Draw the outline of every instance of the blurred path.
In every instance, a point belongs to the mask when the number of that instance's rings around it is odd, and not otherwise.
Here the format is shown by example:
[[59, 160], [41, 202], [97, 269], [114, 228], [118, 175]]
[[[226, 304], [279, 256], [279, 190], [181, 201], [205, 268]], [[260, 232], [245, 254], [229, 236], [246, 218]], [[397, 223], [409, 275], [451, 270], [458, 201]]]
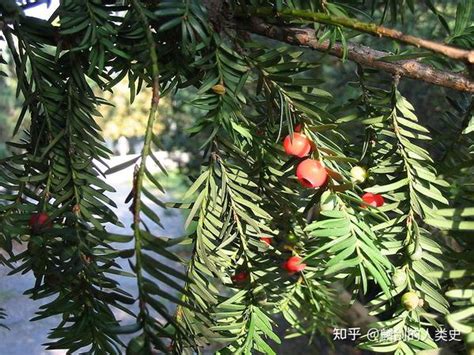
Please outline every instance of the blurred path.
[[[3, 322], [12, 330], [8, 331], [0, 327], [0, 355], [54, 355], [65, 354], [65, 351], [45, 351], [41, 345], [47, 341], [48, 331], [59, 323], [59, 319], [51, 318], [34, 322], [29, 321], [34, 315], [39, 306], [48, 300], [34, 301], [23, 295], [24, 291], [32, 287], [35, 279], [31, 273], [24, 275], [5, 276], [10, 270], [0, 266], [0, 307], [4, 307], [7, 311], [9, 317]], [[112, 232], [124, 234], [131, 233], [130, 226], [132, 222], [132, 216], [124, 202], [131, 189], [131, 182], [133, 175], [133, 166], [107, 177], [107, 182], [116, 189], [115, 193], [107, 194], [118, 206], [115, 212], [126, 228], [112, 227], [108, 229]], [[181, 236], [183, 232], [182, 227], [183, 223], [181, 215], [176, 211], [166, 210], [157, 207], [157, 214], [162, 218], [163, 230], [157, 230], [156, 235], [171, 237]], [[120, 284], [126, 291], [136, 295], [136, 282], [134, 278], [119, 277]], [[112, 167], [132, 159], [134, 155], [114, 157], [107, 164]], [[116, 311], [117, 318], [123, 320], [125, 324], [130, 320], [130, 316], [120, 311]], [[128, 261], [124, 259], [118, 259], [119, 263], [125, 270], [129, 271]], [[149, 160], [149, 171], [158, 172], [159, 168]], [[122, 245], [114, 245], [118, 248], [133, 248], [133, 242]], [[165, 160], [164, 164], [167, 168], [174, 167]], [[166, 195], [160, 198], [166, 200]], [[171, 290], [164, 289], [165, 293]]]

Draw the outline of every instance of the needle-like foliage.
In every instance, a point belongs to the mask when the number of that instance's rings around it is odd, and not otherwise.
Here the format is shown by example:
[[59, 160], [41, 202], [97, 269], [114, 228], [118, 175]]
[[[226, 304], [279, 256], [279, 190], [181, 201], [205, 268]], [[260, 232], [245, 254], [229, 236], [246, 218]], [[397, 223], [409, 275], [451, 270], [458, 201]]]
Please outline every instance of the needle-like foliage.
[[[17, 77], [17, 96], [22, 104], [12, 137], [9, 156], [0, 161], [0, 264], [14, 274], [32, 272], [36, 281], [26, 293], [33, 299], [46, 299], [33, 320], [59, 315], [57, 325], [49, 334], [46, 347], [76, 353], [106, 354], [201, 353], [233, 354], [276, 353], [285, 337], [332, 338], [331, 329], [347, 326], [339, 292], [344, 288], [378, 320], [371, 326], [377, 333], [362, 333], [357, 346], [376, 352], [411, 354], [441, 346], [434, 334], [446, 326], [465, 341], [455, 346], [474, 348], [473, 328], [474, 304], [472, 233], [474, 229], [473, 150], [473, 0], [440, 1], [378, 0], [366, 1], [164, 0], [63, 0], [48, 21], [28, 16], [25, 12], [47, 1], [5, 1], [0, 2], [0, 75]], [[180, 201], [163, 202], [157, 193], [165, 191], [149, 165], [156, 164], [167, 175], [157, 156], [161, 138], [154, 129], [162, 96], [172, 97], [182, 90], [188, 90], [193, 108], [201, 112], [187, 132], [200, 148], [201, 168], [190, 176], [191, 185]], [[106, 166], [111, 153], [101, 133], [99, 106], [109, 104], [99, 93], [111, 90], [124, 79], [130, 87], [130, 103], [145, 90], [152, 92], [143, 145], [137, 157], [115, 167]], [[319, 188], [304, 188], [296, 179], [295, 170], [305, 158], [286, 155], [281, 144], [286, 135], [296, 140], [295, 131], [311, 140], [311, 158], [320, 162], [328, 178]], [[134, 174], [127, 201], [132, 219], [128, 234], [111, 233], [111, 226], [124, 226], [112, 209], [117, 205], [108, 195], [115, 190], [107, 175], [134, 166]], [[159, 212], [162, 207], [185, 210], [184, 236], [174, 239], [164, 237]], [[418, 94], [406, 85], [405, 76], [438, 85]], [[116, 279], [118, 275], [136, 278], [136, 295], [125, 291]], [[417, 105], [426, 91], [438, 101], [426, 106], [430, 112], [421, 112]], [[360, 197], [366, 192], [383, 196], [384, 203], [374, 207]], [[123, 324], [116, 319], [117, 310], [132, 316], [133, 321]], [[430, 20], [431, 33], [413, 21], [417, 17]], [[295, 257], [301, 262], [299, 271], [289, 270], [287, 261]], [[0, 328], [8, 325], [7, 310], [0, 308]], [[353, 167], [368, 171], [362, 180], [354, 177]], [[128, 259], [131, 271], [122, 270], [117, 258]], [[180, 243], [190, 254], [184, 257], [173, 247]], [[13, 243], [24, 243], [28, 248], [16, 253]], [[385, 26], [401, 28], [406, 34]], [[437, 38], [442, 44], [422, 37]]]

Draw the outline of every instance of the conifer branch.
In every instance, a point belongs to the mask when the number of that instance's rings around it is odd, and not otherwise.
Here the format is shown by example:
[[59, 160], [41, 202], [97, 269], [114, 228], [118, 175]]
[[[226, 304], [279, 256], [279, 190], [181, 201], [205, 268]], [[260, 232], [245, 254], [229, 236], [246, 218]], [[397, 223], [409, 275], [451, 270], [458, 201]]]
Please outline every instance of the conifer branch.
[[[464, 75], [457, 73], [437, 70], [430, 66], [413, 59], [387, 62], [387, 61], [380, 60], [390, 54], [388, 53], [373, 49], [369, 47], [354, 43], [347, 43], [347, 58], [352, 61], [367, 67], [381, 70], [389, 73], [406, 77], [453, 89], [458, 91], [469, 92], [474, 92], [474, 81]], [[252, 18], [251, 21], [238, 23], [239, 28], [244, 30], [293, 45], [304, 46], [341, 58], [344, 56], [344, 46], [340, 43], [331, 43], [328, 41], [319, 41], [314, 30], [289, 27], [278, 26], [266, 23], [262, 20], [257, 18]]]
[[345, 17], [331, 15], [323, 13], [300, 10], [287, 9], [276, 12], [272, 7], [264, 7], [260, 8], [248, 8], [247, 14], [262, 17], [272, 17], [276, 16], [281, 18], [294, 19], [301, 19], [324, 24], [340, 26], [366, 33], [379, 37], [384, 37], [393, 39], [397, 41], [415, 46], [419, 48], [423, 48], [450, 58], [455, 60], [459, 60], [470, 64], [474, 64], [474, 50], [467, 50], [451, 46], [414, 36], [405, 34], [400, 31], [371, 23], [368, 23]]
[[146, 315], [148, 314], [143, 297], [144, 292], [143, 287], [144, 277], [142, 269], [142, 238], [140, 229], [141, 198], [147, 158], [150, 155], [153, 131], [153, 126], [155, 122], [157, 114], [160, 95], [159, 78], [159, 68], [156, 47], [147, 17], [143, 11], [141, 2], [136, 0], [131, 0], [131, 4], [136, 11], [145, 29], [146, 39], [149, 46], [149, 54], [151, 62], [152, 90], [152, 98], [150, 110], [144, 138], [144, 145], [141, 154], [141, 160], [135, 171], [133, 186], [133, 203], [132, 207], [133, 219], [133, 226], [135, 245], [136, 267], [138, 289], [139, 291], [139, 307], [140, 309], [139, 320], [145, 332]]

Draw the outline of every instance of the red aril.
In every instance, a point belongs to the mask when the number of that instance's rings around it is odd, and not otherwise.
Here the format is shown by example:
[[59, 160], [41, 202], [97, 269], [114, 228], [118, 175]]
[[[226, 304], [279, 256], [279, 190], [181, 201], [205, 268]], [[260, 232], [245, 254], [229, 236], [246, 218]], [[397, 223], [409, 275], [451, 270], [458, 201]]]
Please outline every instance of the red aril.
[[33, 233], [37, 233], [46, 228], [52, 228], [53, 225], [52, 222], [49, 218], [48, 214], [45, 212], [42, 212], [31, 215], [29, 222], [29, 225]]
[[306, 268], [306, 264], [300, 262], [303, 260], [298, 256], [292, 256], [283, 263], [282, 266], [283, 269], [290, 273], [300, 272]]
[[247, 272], [243, 271], [242, 271], [234, 274], [231, 278], [232, 281], [237, 284], [240, 284], [248, 280], [249, 275]]
[[310, 142], [308, 138], [302, 134], [296, 132], [291, 135], [286, 136], [283, 142], [283, 146], [286, 154], [296, 156], [301, 158], [307, 156], [311, 150], [311, 146]]
[[298, 166], [296, 171], [296, 175], [300, 183], [305, 187], [311, 188], [315, 188], [320, 187], [326, 183], [328, 175], [326, 170], [320, 161], [314, 160], [312, 159], [308, 159], [301, 162]]
[[[381, 207], [384, 203], [384, 198], [379, 194], [372, 194], [374, 193], [367, 192], [362, 196], [362, 200], [367, 204], [373, 207]], [[366, 206], [361, 206], [364, 207]]]

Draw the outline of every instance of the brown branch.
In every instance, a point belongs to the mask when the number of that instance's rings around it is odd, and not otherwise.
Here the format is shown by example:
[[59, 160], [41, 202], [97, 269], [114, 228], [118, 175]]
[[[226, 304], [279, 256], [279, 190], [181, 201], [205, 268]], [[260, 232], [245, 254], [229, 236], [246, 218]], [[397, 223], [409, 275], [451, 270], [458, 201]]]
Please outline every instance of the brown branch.
[[[461, 74], [437, 70], [430, 66], [419, 62], [418, 60], [403, 60], [388, 62], [379, 59], [388, 56], [389, 53], [376, 50], [369, 47], [354, 43], [347, 43], [347, 58], [364, 66], [381, 70], [393, 74], [424, 81], [433, 84], [461, 91], [474, 93], [474, 81]], [[247, 22], [240, 22], [236, 25], [241, 29], [273, 39], [288, 43], [293, 45], [304, 46], [342, 58], [344, 53], [344, 49], [343, 45], [339, 43], [334, 43], [331, 47], [329, 41], [320, 42], [317, 38], [314, 30], [288, 27], [282, 27], [268, 24], [257, 18], [252, 18]]]
[[286, 19], [299, 19], [332, 25], [341, 26], [370, 34], [375, 36], [391, 38], [400, 42], [413, 45], [419, 48], [424, 48], [436, 53], [441, 54], [452, 59], [464, 61], [469, 64], [474, 64], [474, 50], [467, 50], [447, 45], [437, 42], [405, 34], [400, 31], [371, 23], [367, 23], [346, 17], [332, 16], [324, 13], [314, 12], [303, 10], [286, 9], [276, 13], [273, 8], [265, 7], [260, 8], [254, 8], [248, 9], [248, 14], [257, 16], [274, 18], [276, 16]]

